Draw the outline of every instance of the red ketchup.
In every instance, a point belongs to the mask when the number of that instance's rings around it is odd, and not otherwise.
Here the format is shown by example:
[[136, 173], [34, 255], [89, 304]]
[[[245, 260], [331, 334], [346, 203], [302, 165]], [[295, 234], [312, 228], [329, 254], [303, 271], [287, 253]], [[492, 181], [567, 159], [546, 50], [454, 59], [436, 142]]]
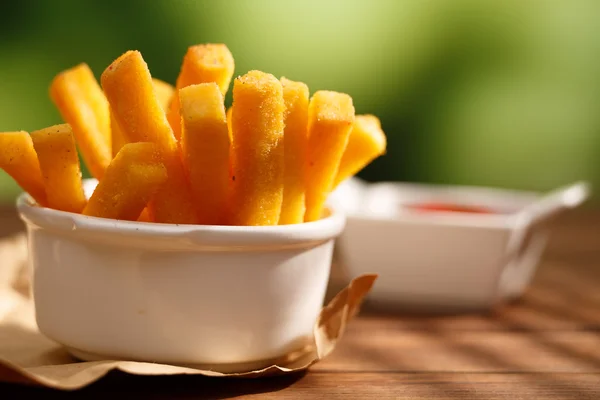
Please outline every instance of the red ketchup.
[[464, 213], [487, 214], [492, 214], [495, 212], [483, 206], [470, 206], [454, 204], [430, 202], [431, 203], [406, 204], [403, 206], [412, 210], [423, 212], [459, 212]]

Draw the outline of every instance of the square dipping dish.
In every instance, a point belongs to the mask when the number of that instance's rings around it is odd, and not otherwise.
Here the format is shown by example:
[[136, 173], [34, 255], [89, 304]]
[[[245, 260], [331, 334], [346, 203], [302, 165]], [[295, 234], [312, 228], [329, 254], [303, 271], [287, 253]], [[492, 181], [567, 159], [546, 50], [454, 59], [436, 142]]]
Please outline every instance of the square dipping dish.
[[380, 279], [367, 298], [372, 305], [404, 310], [434, 312], [458, 312], [490, 309], [496, 305], [520, 297], [529, 285], [546, 245], [551, 219], [566, 210], [578, 206], [589, 196], [588, 183], [580, 182], [547, 194], [477, 187], [392, 183], [387, 182], [368, 184], [355, 177], [341, 184], [331, 197], [331, 203], [347, 213], [346, 228], [337, 241], [335, 269], [332, 278], [335, 284], [342, 284], [346, 277], [368, 271], [379, 274]]

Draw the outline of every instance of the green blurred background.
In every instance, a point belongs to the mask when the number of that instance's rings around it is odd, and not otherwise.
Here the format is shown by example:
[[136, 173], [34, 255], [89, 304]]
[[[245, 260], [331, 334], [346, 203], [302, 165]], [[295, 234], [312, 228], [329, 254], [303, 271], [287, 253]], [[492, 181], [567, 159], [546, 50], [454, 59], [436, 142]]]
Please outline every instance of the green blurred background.
[[[359, 176], [372, 181], [392, 180], [494, 186], [545, 191], [581, 179], [600, 185], [600, 1], [596, 0], [438, 0], [313, 0], [291, 1], [253, 0], [226, 1], [142, 0], [131, 1], [23, 0], [0, 2], [0, 130], [33, 130], [62, 122], [48, 95], [48, 86], [55, 73], [86, 61], [98, 77], [110, 62], [129, 48], [141, 51], [155, 77], [174, 83], [186, 48], [196, 43], [221, 42], [228, 45], [235, 58], [237, 75], [254, 68], [308, 83], [311, 90], [326, 89], [347, 92], [353, 96], [357, 112], [379, 115], [389, 140], [388, 154], [372, 163]], [[0, 176], [0, 199], [11, 202], [19, 188], [3, 172]]]

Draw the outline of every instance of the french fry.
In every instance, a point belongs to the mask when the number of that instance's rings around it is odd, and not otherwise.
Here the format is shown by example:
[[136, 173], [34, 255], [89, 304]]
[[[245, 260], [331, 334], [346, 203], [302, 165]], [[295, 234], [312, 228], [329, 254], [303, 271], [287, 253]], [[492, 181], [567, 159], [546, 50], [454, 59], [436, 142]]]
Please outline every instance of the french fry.
[[283, 141], [284, 125], [284, 110], [283, 89], [279, 80], [272, 75], [257, 71], [251, 71], [244, 75], [235, 79], [233, 93], [234, 109], [232, 117], [233, 139], [231, 158], [232, 162], [231, 191], [229, 214], [233, 225], [276, 225], [279, 220], [283, 195], [284, 161]]
[[158, 79], [154, 78], [152, 80], [154, 89], [155, 89], [157, 97], [161, 106], [165, 113], [168, 112], [170, 104], [172, 100], [175, 90], [173, 86], [168, 83]]
[[176, 148], [176, 142], [166, 120], [164, 113], [155, 92], [150, 72], [147, 65], [138, 51], [128, 51], [118, 58], [106, 68], [101, 77], [101, 84], [110, 105], [111, 110], [116, 121], [130, 142], [148, 142], [157, 143], [162, 150]]
[[381, 128], [380, 121], [375, 115], [357, 115], [350, 135], [346, 149], [343, 154], [334, 184], [334, 189], [343, 181], [357, 173], [376, 158], [385, 154], [387, 142], [385, 134]]
[[309, 89], [304, 83], [291, 81], [285, 78], [281, 78], [286, 109], [285, 114], [284, 147], [284, 157], [285, 161], [284, 174], [284, 188], [282, 206], [279, 225], [303, 223], [305, 210], [305, 174], [308, 133], [307, 129], [308, 119]]
[[232, 117], [233, 107], [229, 107], [226, 112], [227, 123], [229, 139], [231, 144], [233, 140], [232, 127], [231, 123]]
[[[161, 80], [152, 77], [152, 82], [159, 102], [162, 108], [165, 113], [167, 112], [175, 90], [173, 86]], [[138, 221], [143, 222], [152, 222], [151, 211], [146, 207], [139, 216]], [[124, 135], [121, 130], [121, 135], [124, 136]]]
[[108, 167], [103, 178], [98, 184], [83, 211], [84, 215], [106, 218], [135, 221], [139, 218], [146, 205], [159, 188], [167, 179], [167, 172], [162, 162], [160, 151], [156, 144], [139, 142], [124, 145]]
[[37, 155], [34, 149], [32, 141], [28, 132], [22, 131], [4, 132], [0, 133], [0, 168], [10, 175], [21, 188], [26, 192], [40, 205], [46, 205], [46, 195]]
[[[113, 159], [117, 155], [124, 145], [128, 143], [128, 141], [123, 131], [118, 125], [111, 110], [111, 123], [112, 143]], [[143, 222], [152, 222], [150, 215], [150, 211], [146, 208], [145, 208], [140, 215], [138, 221]]]
[[50, 96], [65, 122], [71, 126], [84, 161], [93, 176], [98, 179], [102, 178], [104, 171], [112, 159], [111, 148], [111, 138], [109, 105], [93, 73], [87, 64], [83, 63], [58, 74], [53, 80], [50, 86]]
[[[230, 84], [234, 70], [234, 58], [225, 44], [203, 44], [189, 47], [184, 57], [182, 64], [180, 73], [177, 79], [176, 86], [177, 90], [193, 84], [215, 82], [219, 87], [224, 97]], [[180, 105], [178, 96], [174, 96], [170, 106], [168, 118], [176, 138], [179, 139], [181, 134], [181, 128]]]
[[229, 172], [229, 177], [233, 176], [232, 162], [231, 151], [233, 144], [232, 122], [233, 106], [232, 106], [227, 109], [226, 114], [227, 121], [228, 133], [230, 144], [230, 157], [228, 170]]
[[128, 143], [128, 139], [126, 138], [125, 134], [118, 124], [111, 109], [111, 115], [110, 119], [111, 127], [111, 133], [112, 141], [111, 139], [112, 150], [112, 154], [113, 158], [115, 157], [124, 145]]
[[190, 186], [184, 170], [177, 143], [154, 89], [150, 72], [141, 54], [137, 51], [128, 51], [114, 61], [102, 74], [101, 82], [111, 107], [115, 120], [130, 142], [148, 142], [155, 143], [163, 154], [163, 161], [167, 170], [168, 180], [162, 185], [149, 204], [149, 209], [152, 219], [157, 222], [183, 224], [196, 223], [197, 218]]
[[[167, 113], [168, 108], [174, 93], [174, 88], [169, 84], [159, 79], [153, 78], [152, 80], [156, 95], [161, 105], [161, 108]], [[111, 113], [111, 122], [112, 144], [112, 153], [114, 157], [125, 144], [129, 142], [125, 134], [117, 123], [112, 112]]]
[[86, 205], [86, 199], [83, 188], [79, 161], [73, 132], [69, 124], [60, 124], [32, 132], [31, 137], [34, 148], [37, 154], [46, 192], [48, 207], [64, 211], [80, 213]]
[[[156, 78], [152, 78], [152, 81], [155, 92], [162, 109], [165, 113], [168, 112], [170, 104], [174, 94], [175, 90], [173, 86], [168, 83]], [[139, 216], [138, 221], [143, 222], [152, 222], [151, 214], [148, 208], [145, 208]], [[127, 144], [128, 142], [121, 130], [119, 129], [121, 135]]]
[[346, 148], [355, 117], [355, 112], [352, 99], [349, 95], [330, 91], [317, 91], [311, 99], [309, 106], [309, 121], [308, 126], [309, 134], [307, 156], [308, 163], [307, 168], [306, 206], [305, 221], [308, 222], [320, 219], [328, 196], [332, 189], [342, 156]]
[[204, 83], [185, 87], [179, 91], [182, 119], [182, 134], [181, 141], [184, 161], [190, 180], [198, 215], [198, 223], [208, 225], [219, 225], [225, 223], [227, 198], [229, 183], [229, 159], [230, 143], [224, 106], [223, 97], [216, 83]]
[[153, 222], [148, 208], [146, 207], [141, 213], [137, 220], [137, 221], [142, 222]]

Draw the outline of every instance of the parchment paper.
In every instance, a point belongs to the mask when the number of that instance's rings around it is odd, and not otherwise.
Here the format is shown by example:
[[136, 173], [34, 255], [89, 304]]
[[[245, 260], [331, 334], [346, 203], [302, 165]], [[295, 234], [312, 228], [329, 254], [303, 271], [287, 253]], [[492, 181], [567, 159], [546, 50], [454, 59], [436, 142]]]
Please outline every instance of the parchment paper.
[[59, 344], [48, 339], [38, 331], [35, 321], [34, 305], [30, 293], [27, 257], [27, 243], [24, 235], [19, 235], [0, 241], [0, 381], [44, 386], [64, 390], [75, 390], [86, 386], [100, 379], [113, 369], [136, 375], [163, 375], [192, 374], [220, 377], [230, 376], [251, 378], [286, 374], [305, 369], [326, 357], [335, 347], [349, 322], [358, 311], [363, 298], [369, 292], [377, 277], [376, 275], [363, 275], [352, 280], [349, 285], [340, 291], [322, 310], [315, 324], [313, 345], [275, 361], [267, 368], [240, 373], [224, 373], [188, 367], [151, 363], [110, 360], [90, 362], [80, 362], [75, 359]]

